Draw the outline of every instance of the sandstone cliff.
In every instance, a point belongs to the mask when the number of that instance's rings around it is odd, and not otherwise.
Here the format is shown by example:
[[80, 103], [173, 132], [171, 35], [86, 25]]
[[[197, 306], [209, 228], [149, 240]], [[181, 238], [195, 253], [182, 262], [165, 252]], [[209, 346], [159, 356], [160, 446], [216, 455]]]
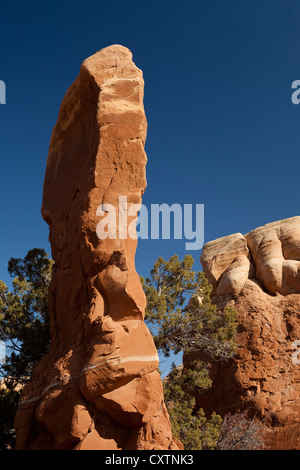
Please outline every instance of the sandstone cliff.
[[266, 422], [269, 430], [267, 444], [271, 449], [300, 449], [300, 364], [292, 360], [295, 353], [295, 342], [300, 339], [300, 217], [293, 217], [258, 228], [245, 235], [235, 234], [208, 243], [204, 246], [201, 258], [203, 269], [213, 288], [213, 301], [219, 305], [233, 306], [238, 311], [238, 348], [235, 359], [225, 364], [214, 364], [211, 371], [214, 382], [212, 389], [199, 398], [199, 403], [208, 411], [215, 410], [223, 415], [240, 408], [247, 408]]
[[[31, 382], [27, 385], [21, 397], [15, 423], [17, 434], [17, 449], [114, 449], [176, 449], [163, 399], [161, 380], [158, 371], [158, 356], [151, 336], [144, 322], [145, 297], [135, 267], [136, 238], [118, 236], [123, 224], [118, 212], [119, 196], [127, 197], [128, 207], [140, 202], [146, 186], [145, 170], [146, 156], [144, 149], [147, 125], [143, 105], [143, 93], [144, 85], [142, 73], [133, 63], [131, 53], [127, 48], [116, 45], [104, 49], [84, 61], [78, 77], [65, 95], [51, 139], [45, 177], [42, 213], [50, 228], [50, 240], [55, 263], [49, 294], [51, 333], [51, 349], [35, 368]], [[99, 239], [96, 232], [98, 223], [105, 214], [97, 212], [100, 204], [112, 204], [117, 210], [116, 237]]]

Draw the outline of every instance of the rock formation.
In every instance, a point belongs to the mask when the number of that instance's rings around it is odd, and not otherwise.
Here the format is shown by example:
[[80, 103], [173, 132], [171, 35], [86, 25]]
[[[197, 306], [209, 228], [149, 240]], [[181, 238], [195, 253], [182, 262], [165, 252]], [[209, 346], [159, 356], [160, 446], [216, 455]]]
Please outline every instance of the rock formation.
[[234, 359], [225, 364], [213, 364], [211, 372], [214, 383], [211, 390], [199, 398], [199, 402], [208, 412], [215, 410], [223, 415], [238, 409], [247, 408], [254, 414], [265, 420], [268, 426], [268, 438], [266, 446], [271, 449], [300, 449], [300, 361], [295, 359], [300, 351], [296, 350], [300, 336], [300, 217], [294, 217], [260, 227], [243, 236], [239, 233], [210, 242], [204, 246], [201, 258], [204, 272], [213, 287], [212, 300], [218, 305], [225, 305], [234, 307], [238, 313], [237, 321], [238, 329], [237, 339], [239, 346]]
[[[180, 444], [173, 439], [168, 415], [164, 405], [161, 381], [158, 371], [158, 356], [151, 336], [144, 322], [145, 298], [135, 266], [136, 238], [126, 236], [126, 225], [135, 220], [137, 211], [125, 220], [119, 209], [119, 197], [127, 198], [128, 209], [140, 203], [146, 186], [145, 170], [146, 156], [144, 149], [147, 125], [143, 105], [143, 73], [133, 64], [131, 52], [123, 46], [115, 45], [101, 50], [83, 62], [79, 75], [64, 97], [51, 139], [45, 177], [42, 213], [50, 228], [50, 240], [55, 263], [49, 293], [51, 340], [50, 351], [35, 368], [32, 379], [22, 394], [15, 421], [17, 436], [17, 449], [69, 449], [126, 450], [177, 449]], [[98, 224], [108, 216], [107, 205], [99, 211], [99, 206], [109, 204], [116, 209], [116, 225], [106, 226], [107, 238], [98, 238]]]

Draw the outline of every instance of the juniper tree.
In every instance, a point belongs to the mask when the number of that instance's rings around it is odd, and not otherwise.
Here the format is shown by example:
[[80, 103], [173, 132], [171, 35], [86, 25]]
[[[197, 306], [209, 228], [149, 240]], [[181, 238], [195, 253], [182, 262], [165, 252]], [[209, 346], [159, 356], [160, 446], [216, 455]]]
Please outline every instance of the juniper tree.
[[171, 371], [163, 381], [165, 401], [167, 405], [172, 427], [173, 435], [179, 439], [184, 445], [185, 450], [201, 450], [205, 449], [210, 450], [215, 448], [220, 434], [222, 421], [221, 417], [213, 412], [208, 420], [202, 408], [196, 408], [196, 402], [195, 395], [202, 390], [211, 386], [211, 380], [209, 377], [208, 371], [201, 361], [197, 361], [188, 369], [177, 368], [173, 362]]
[[5, 385], [0, 391], [0, 449], [12, 448], [14, 439], [13, 421], [20, 392], [25, 383], [30, 379], [34, 366], [37, 362], [48, 350], [50, 341], [48, 309], [48, 288], [51, 276], [52, 261], [43, 249], [33, 249], [28, 252], [24, 259], [16, 258], [11, 258], [8, 265], [8, 271], [13, 278], [11, 293], [4, 282], [0, 280], [0, 340], [5, 342], [7, 354], [5, 362], [0, 365], [0, 374]]
[[167, 261], [160, 257], [155, 263], [151, 273], [151, 278], [140, 278], [146, 295], [147, 301], [145, 319], [153, 336], [157, 347], [165, 356], [169, 356], [172, 351], [175, 355], [181, 351], [186, 353], [195, 352], [204, 352], [218, 359], [226, 359], [231, 358], [236, 347], [235, 337], [236, 333], [236, 311], [231, 308], [218, 309], [216, 305], [212, 304], [210, 295], [212, 287], [208, 283], [204, 274], [200, 270], [197, 274], [192, 268], [194, 261], [191, 255], [186, 255], [182, 262], [176, 254]]
[[192, 355], [195, 359], [188, 369], [173, 367], [167, 378], [163, 380], [164, 386], [165, 399], [169, 412], [174, 435], [180, 439], [186, 449], [211, 449], [215, 447], [219, 436], [222, 422], [221, 417], [214, 412], [208, 420], [202, 408], [196, 406], [196, 397], [202, 391], [211, 387], [211, 380], [209, 376], [208, 364], [199, 359], [204, 356], [222, 361], [227, 360], [233, 356], [236, 346], [236, 311], [231, 308], [218, 309], [211, 301], [211, 288], [204, 274], [200, 270], [197, 274], [192, 268], [194, 261], [191, 255], [187, 255], [181, 262], [176, 254], [167, 261], [160, 257], [155, 263], [150, 278], [141, 278], [147, 301], [146, 313], [145, 318], [153, 337], [157, 348], [167, 357], [172, 353], [176, 355], [180, 352]]

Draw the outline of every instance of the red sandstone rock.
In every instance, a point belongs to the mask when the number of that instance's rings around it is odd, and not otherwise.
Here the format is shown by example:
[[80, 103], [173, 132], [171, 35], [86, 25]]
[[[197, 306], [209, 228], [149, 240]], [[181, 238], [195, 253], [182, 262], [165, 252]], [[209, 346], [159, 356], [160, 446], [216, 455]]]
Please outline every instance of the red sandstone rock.
[[[245, 236], [237, 234], [210, 242], [203, 249], [201, 260], [205, 273], [213, 286], [213, 300], [219, 305], [224, 304], [234, 307], [238, 313], [238, 332], [237, 339], [239, 346], [235, 358], [226, 364], [214, 363], [211, 372], [214, 382], [211, 390], [199, 398], [199, 403], [208, 412], [214, 410], [223, 415], [240, 408], [248, 408], [252, 413], [264, 419], [268, 426], [269, 432], [266, 446], [272, 449], [300, 449], [300, 364], [292, 360], [294, 350], [292, 344], [300, 339], [300, 216], [259, 227]], [[185, 365], [189, 364], [191, 357], [185, 357]]]
[[[17, 449], [142, 449], [177, 449], [180, 444], [173, 439], [168, 415], [165, 408], [161, 382], [158, 370], [158, 356], [151, 336], [144, 322], [145, 298], [135, 266], [136, 238], [98, 239], [96, 229], [101, 217], [96, 216], [98, 205], [108, 203], [118, 208], [119, 196], [127, 196], [128, 206], [139, 203], [146, 187], [145, 169], [146, 159], [144, 148], [147, 125], [143, 105], [143, 74], [132, 61], [132, 55], [127, 48], [116, 45], [103, 49], [83, 62], [78, 77], [65, 95], [51, 139], [45, 179], [42, 213], [50, 228], [50, 239], [55, 263], [49, 293], [51, 336], [51, 349], [35, 368], [31, 382], [27, 385], [21, 397], [15, 423], [17, 434]], [[121, 229], [122, 220], [115, 228]]]

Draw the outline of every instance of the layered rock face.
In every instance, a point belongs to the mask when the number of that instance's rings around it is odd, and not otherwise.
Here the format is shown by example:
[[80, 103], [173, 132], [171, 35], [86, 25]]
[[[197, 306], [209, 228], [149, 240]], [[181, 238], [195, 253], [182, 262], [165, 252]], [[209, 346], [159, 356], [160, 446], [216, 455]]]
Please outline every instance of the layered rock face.
[[[144, 85], [142, 73], [133, 63], [131, 53], [127, 48], [117, 45], [103, 49], [83, 62], [79, 75], [64, 97], [56, 124], [51, 137], [44, 187], [42, 214], [49, 226], [53, 258], [55, 262], [49, 293], [51, 337], [50, 351], [35, 368], [32, 379], [21, 396], [15, 422], [17, 434], [17, 449], [76, 449], [80, 450], [129, 449], [178, 449], [172, 436], [169, 418], [164, 405], [161, 381], [158, 371], [158, 356], [151, 336], [144, 322], [145, 298], [135, 266], [136, 237], [127, 237], [126, 226], [135, 221], [137, 211], [124, 219], [124, 200], [129, 213], [134, 204], [139, 204], [146, 186], [145, 170], [146, 156], [144, 149], [147, 125], [143, 105], [143, 93]], [[109, 214], [105, 210], [107, 203], [116, 209], [116, 223], [106, 227], [108, 237], [99, 239], [99, 225]], [[119, 209], [119, 196], [122, 196], [122, 215]]]
[[266, 446], [272, 449], [300, 449], [300, 361], [296, 359], [298, 355], [297, 345], [300, 337], [300, 216], [261, 226], [245, 235], [235, 234], [208, 243], [204, 246], [201, 258], [204, 271], [209, 281], [213, 286], [213, 301], [218, 305], [226, 305], [234, 307], [238, 313], [237, 321], [238, 327], [237, 341], [239, 345], [235, 358], [227, 364], [213, 364], [212, 375], [214, 382], [212, 389], [200, 399], [200, 404], [208, 411], [215, 410], [223, 415], [229, 412], [246, 407], [254, 414], [264, 419], [268, 426], [268, 436]]

